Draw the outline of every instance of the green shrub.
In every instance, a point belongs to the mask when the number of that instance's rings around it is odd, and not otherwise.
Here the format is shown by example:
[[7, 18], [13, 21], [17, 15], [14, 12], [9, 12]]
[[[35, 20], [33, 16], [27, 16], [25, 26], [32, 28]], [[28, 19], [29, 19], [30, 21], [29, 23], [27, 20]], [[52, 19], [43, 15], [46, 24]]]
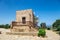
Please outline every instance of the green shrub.
[[47, 28], [47, 30], [50, 30], [50, 28]]
[[40, 36], [44, 37], [46, 34], [46, 33], [45, 29], [39, 29], [38, 36], [39, 37]]

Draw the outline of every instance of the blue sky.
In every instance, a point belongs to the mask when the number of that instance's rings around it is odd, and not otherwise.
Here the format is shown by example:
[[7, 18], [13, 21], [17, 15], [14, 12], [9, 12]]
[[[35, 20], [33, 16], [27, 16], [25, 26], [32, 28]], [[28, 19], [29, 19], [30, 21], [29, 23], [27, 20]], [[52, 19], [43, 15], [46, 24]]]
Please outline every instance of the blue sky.
[[16, 10], [21, 10], [28, 9], [32, 9], [35, 14], [35, 16], [38, 16], [39, 20], [39, 25], [41, 22], [45, 22], [47, 25], [51, 25], [56, 19], [60, 19], [60, 0], [0, 0], [0, 24], [5, 24], [10, 23], [15, 20], [16, 14]]

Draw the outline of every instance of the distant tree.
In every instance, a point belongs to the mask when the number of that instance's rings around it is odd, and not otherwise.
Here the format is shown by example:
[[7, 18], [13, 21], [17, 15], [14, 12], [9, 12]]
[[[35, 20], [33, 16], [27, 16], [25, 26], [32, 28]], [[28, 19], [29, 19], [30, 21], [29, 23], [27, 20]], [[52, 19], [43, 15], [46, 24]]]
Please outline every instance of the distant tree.
[[7, 24], [5, 26], [6, 29], [10, 28], [10, 26], [11, 25]]
[[60, 28], [60, 19], [57, 20], [52, 24], [53, 28], [59, 30]]
[[4, 27], [3, 23], [1, 26], [0, 24], [0, 28], [4, 28]]
[[6, 28], [6, 29], [10, 28], [10, 25], [8, 24], [4, 24], [6, 25], [0, 25], [0, 28]]
[[60, 24], [57, 28], [57, 31], [60, 31]]
[[42, 23], [40, 24], [41, 28], [46, 28], [46, 23]]
[[37, 26], [38, 22], [38, 17], [34, 16], [34, 25]]

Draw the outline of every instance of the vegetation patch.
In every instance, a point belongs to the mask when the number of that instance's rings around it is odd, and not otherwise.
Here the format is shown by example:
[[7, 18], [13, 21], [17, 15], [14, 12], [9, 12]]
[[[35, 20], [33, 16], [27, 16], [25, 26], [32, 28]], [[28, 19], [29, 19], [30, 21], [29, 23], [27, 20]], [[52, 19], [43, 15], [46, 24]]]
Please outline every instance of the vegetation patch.
[[59, 33], [57, 34], [60, 34], [60, 19], [58, 20], [57, 20], [53, 23], [52, 27], [53, 25], [53, 30]]
[[8, 24], [4, 24], [6, 25], [0, 25], [0, 28], [5, 28], [6, 29], [10, 28], [10, 25]]
[[38, 36], [38, 37], [43, 36], [41, 37], [45, 37], [46, 33], [45, 29], [39, 29]]
[[50, 30], [52, 28], [47, 27], [47, 30]]

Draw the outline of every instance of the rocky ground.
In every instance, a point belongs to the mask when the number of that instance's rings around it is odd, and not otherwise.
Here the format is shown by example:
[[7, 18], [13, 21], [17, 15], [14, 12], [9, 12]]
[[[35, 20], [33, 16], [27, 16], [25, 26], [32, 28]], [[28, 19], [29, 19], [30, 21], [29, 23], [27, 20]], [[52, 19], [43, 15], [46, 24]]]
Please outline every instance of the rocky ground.
[[60, 40], [60, 36], [51, 30], [46, 30], [46, 37], [45, 38], [41, 37], [33, 36], [26, 36], [14, 35], [7, 35], [6, 32], [11, 30], [7, 29], [4, 29], [0, 28], [0, 32], [1, 30], [2, 34], [0, 34], [0, 40]]

